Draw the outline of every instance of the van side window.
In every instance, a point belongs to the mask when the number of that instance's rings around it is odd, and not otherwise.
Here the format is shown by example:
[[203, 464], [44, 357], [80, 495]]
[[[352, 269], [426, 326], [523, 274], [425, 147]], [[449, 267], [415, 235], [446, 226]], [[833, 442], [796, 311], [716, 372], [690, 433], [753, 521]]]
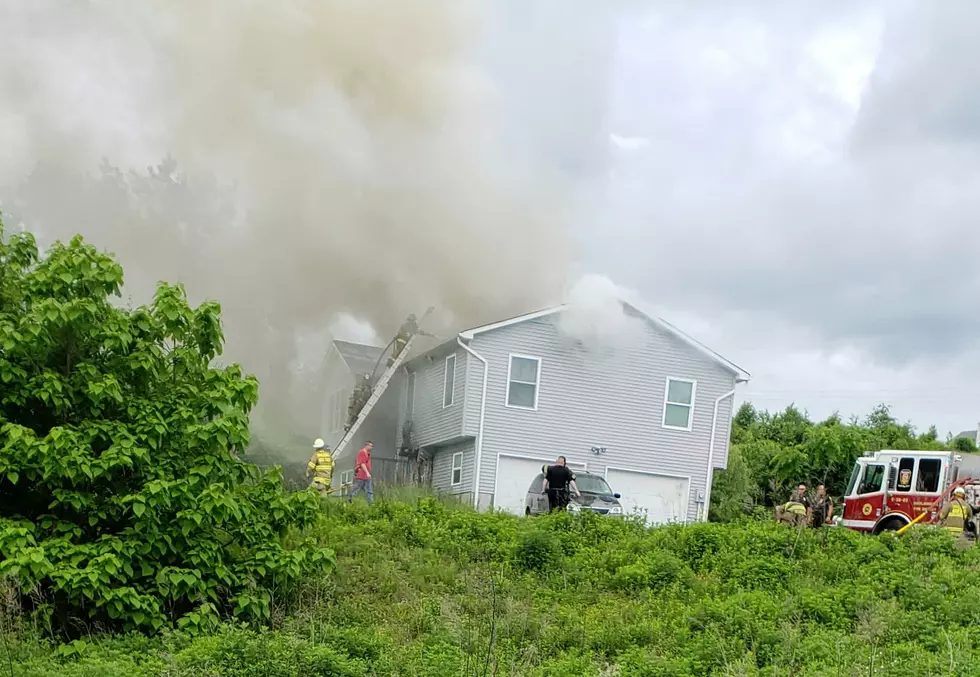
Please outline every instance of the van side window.
[[923, 458], [919, 460], [916, 484], [916, 491], [928, 493], [937, 493], [939, 490], [941, 467], [941, 459], [935, 459]]

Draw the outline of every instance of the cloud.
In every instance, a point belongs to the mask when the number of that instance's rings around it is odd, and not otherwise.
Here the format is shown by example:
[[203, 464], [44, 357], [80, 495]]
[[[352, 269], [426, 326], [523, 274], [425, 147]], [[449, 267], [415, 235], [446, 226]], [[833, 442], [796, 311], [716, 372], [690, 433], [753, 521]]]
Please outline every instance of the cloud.
[[976, 393], [980, 232], [974, 222], [980, 207], [977, 104], [980, 46], [969, 33], [980, 9], [966, 2], [812, 0], [807, 2], [639, 2], [424, 0], [408, 9], [390, 0], [352, 4], [290, 0], [273, 4], [222, 0], [192, 11], [164, 1], [78, 3], [0, 0], [7, 58], [0, 62], [0, 187], [3, 208], [58, 237], [78, 230], [122, 257], [135, 298], [158, 279], [183, 279], [194, 295], [218, 297], [225, 305], [230, 347], [263, 377], [263, 391], [286, 393], [276, 356], [286, 365], [329, 330], [386, 336], [405, 313], [438, 304], [449, 322], [472, 324], [550, 304], [580, 271], [597, 271], [645, 297], [669, 320], [753, 372], [747, 394], [772, 407], [794, 401], [818, 413], [864, 411], [879, 400], [894, 402], [898, 416], [957, 430], [972, 426], [980, 409]]
[[[665, 317], [685, 316], [720, 327], [711, 345], [752, 371], [756, 379], [746, 392], [781, 392], [782, 403], [810, 396], [822, 410], [834, 408], [833, 391], [862, 392], [854, 378], [871, 384], [861, 407], [875, 399], [900, 401], [899, 412], [924, 424], [930, 415], [951, 427], [970, 425], [980, 405], [969, 375], [977, 373], [974, 351], [980, 323], [976, 300], [980, 297], [980, 231], [975, 222], [980, 209], [977, 108], [980, 47], [968, 34], [978, 8], [964, 3], [807, 3], [781, 7], [773, 3], [729, 3], [723, 6], [666, 3], [650, 10], [644, 20], [624, 25], [612, 122], [617, 133], [651, 139], [649, 151], [618, 156], [605, 226], [587, 242], [593, 268], [620, 271], [616, 281], [637, 288], [663, 308]], [[843, 395], [835, 401], [844, 410], [859, 401]]]

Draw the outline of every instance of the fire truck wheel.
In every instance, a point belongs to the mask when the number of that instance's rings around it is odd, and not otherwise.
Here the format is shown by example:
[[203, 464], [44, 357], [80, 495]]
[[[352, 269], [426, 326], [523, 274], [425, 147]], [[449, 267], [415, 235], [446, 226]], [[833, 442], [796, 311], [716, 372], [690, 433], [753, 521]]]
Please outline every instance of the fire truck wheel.
[[903, 519], [896, 517], [884, 519], [875, 529], [873, 533], [878, 534], [888, 531], [896, 531], [903, 527], [906, 523]]

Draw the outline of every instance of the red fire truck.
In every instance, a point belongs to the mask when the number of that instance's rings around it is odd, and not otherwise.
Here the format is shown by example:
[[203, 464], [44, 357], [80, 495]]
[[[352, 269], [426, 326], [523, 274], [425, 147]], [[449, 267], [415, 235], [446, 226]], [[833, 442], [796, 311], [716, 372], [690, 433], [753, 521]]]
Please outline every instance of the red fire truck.
[[877, 452], [869, 452], [856, 461], [844, 498], [844, 513], [838, 524], [856, 530], [874, 533], [899, 530], [926, 512], [918, 523], [935, 523], [942, 503], [956, 486], [964, 486], [967, 502], [976, 507], [980, 498], [980, 455], [962, 454], [950, 451], [906, 451], [884, 450]]

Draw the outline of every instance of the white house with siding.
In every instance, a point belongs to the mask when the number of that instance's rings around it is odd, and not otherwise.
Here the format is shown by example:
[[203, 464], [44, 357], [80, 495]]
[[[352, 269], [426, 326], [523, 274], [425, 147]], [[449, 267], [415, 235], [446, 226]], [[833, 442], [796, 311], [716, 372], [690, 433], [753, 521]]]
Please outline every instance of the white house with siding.
[[[565, 334], [560, 320], [569, 307], [560, 306], [467, 330], [407, 361], [357, 436], [375, 441], [375, 458], [395, 458], [405, 420], [413, 424], [413, 444], [431, 458], [431, 485], [439, 491], [456, 495], [478, 507], [522, 513], [527, 489], [542, 465], [563, 454], [571, 467], [603, 475], [629, 511], [641, 511], [651, 523], [707, 519], [712, 471], [726, 467], [736, 384], [747, 382], [750, 374], [665, 322], [623, 302], [623, 312], [639, 322], [639, 335], [626, 345], [599, 350]], [[363, 439], [347, 446], [337, 460], [339, 473], [346, 471]]]

